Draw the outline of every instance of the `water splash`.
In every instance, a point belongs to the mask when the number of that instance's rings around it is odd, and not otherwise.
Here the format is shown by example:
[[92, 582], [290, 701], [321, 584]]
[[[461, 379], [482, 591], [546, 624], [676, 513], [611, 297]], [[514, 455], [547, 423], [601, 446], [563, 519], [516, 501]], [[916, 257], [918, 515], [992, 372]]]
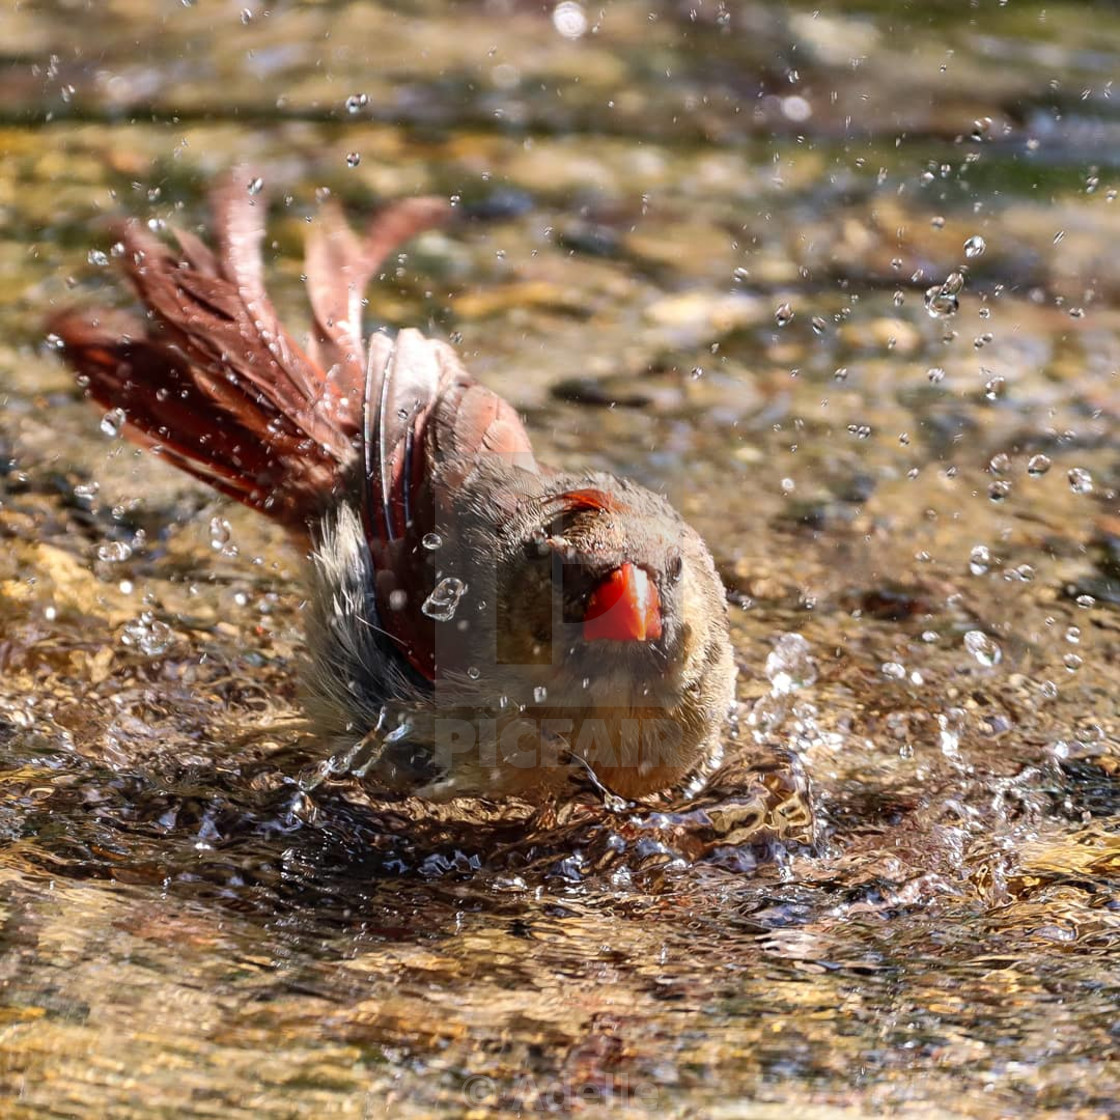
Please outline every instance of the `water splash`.
[[456, 577], [446, 577], [440, 580], [421, 606], [421, 610], [425, 615], [438, 621], [449, 621], [453, 619], [459, 604], [468, 589], [468, 585], [462, 580]]

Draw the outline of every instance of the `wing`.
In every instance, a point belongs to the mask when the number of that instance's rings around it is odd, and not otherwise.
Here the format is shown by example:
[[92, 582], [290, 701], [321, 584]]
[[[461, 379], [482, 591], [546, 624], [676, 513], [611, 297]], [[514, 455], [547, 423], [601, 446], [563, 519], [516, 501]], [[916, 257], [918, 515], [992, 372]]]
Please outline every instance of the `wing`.
[[[264, 405], [221, 374], [195, 363], [182, 348], [158, 333], [149, 335], [150, 325], [126, 315], [94, 311], [60, 313], [49, 326], [62, 341], [63, 353], [85, 381], [88, 396], [106, 410], [121, 410], [127, 436], [228, 496], [259, 509], [301, 532], [307, 505], [331, 489], [339, 476], [340, 462], [320, 445], [304, 451], [308, 436], [274, 408], [265, 419]], [[261, 428], [270, 423], [277, 429], [262, 439]], [[298, 474], [292, 472], [290, 463], [298, 463]]]
[[83, 379], [90, 397], [106, 409], [123, 411], [129, 437], [230, 496], [279, 520], [300, 537], [340, 485], [353, 476], [360, 439], [366, 364], [360, 329], [362, 291], [387, 254], [404, 240], [446, 218], [448, 204], [436, 199], [409, 199], [380, 212], [361, 239], [350, 230], [337, 207], [327, 206], [307, 247], [307, 274], [315, 321], [311, 355], [303, 351], [282, 325], [265, 290], [260, 248], [267, 210], [265, 198], [250, 187], [257, 177], [245, 167], [234, 170], [211, 194], [216, 252], [189, 231], [174, 231], [178, 250], [157, 239], [138, 221], [118, 227], [124, 272], [149, 313], [146, 320], [100, 311], [65, 311], [52, 318], [47, 328], [60, 339], [62, 352]]
[[192, 235], [180, 232], [178, 252], [157, 238], [138, 222], [129, 221], [117, 229], [126, 275], [149, 313], [146, 320], [100, 311], [65, 311], [55, 316], [47, 326], [60, 340], [63, 354], [82, 377], [90, 397], [105, 408], [122, 411], [130, 438], [161, 451], [170, 461], [228, 495], [270, 515], [299, 534], [347, 472], [356, 455], [357, 406], [348, 424], [342, 389], [309, 359], [281, 325], [262, 285], [259, 249], [264, 203], [227, 182], [215, 191], [219, 249], [216, 255]]
[[387, 256], [405, 242], [425, 230], [445, 223], [452, 211], [447, 200], [429, 197], [403, 200], [389, 205], [374, 217], [363, 238], [359, 238], [346, 221], [341, 209], [332, 199], [323, 206], [316, 218], [306, 248], [307, 289], [316, 324], [312, 353], [323, 369], [338, 368], [348, 384], [360, 389], [364, 382], [366, 368], [364, 343], [361, 332], [361, 310], [364, 291]]
[[486, 456], [498, 456], [527, 471], [539, 473], [527, 433], [515, 410], [498, 395], [471, 379], [448, 345], [428, 339], [416, 330], [404, 330], [393, 340], [380, 333], [370, 340], [363, 425], [363, 475], [360, 489], [364, 528], [373, 558], [380, 625], [391, 635], [412, 666], [430, 681], [436, 677], [435, 620], [421, 609], [441, 575], [437, 541], [449, 531], [453, 535], [461, 484]]

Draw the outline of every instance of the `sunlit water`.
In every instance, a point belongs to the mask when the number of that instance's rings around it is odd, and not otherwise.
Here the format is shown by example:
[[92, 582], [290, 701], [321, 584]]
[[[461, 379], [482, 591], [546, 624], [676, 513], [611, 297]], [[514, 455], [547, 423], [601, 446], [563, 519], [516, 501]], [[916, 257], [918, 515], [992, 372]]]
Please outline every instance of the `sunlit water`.
[[[991, 1116], [1046, 1109], [1103, 1117], [1115, 1109], [1120, 538], [1118, 177], [1120, 21], [1094, 5], [867, 5], [860, 14], [769, 5], [408, 5], [156, 6], [118, 0], [93, 6], [18, 6], [3, 17], [0, 360], [0, 877], [4, 898], [0, 1083], [26, 1115], [369, 1115], [537, 1109], [719, 1115], [856, 1112]], [[472, 369], [525, 411], [542, 459], [610, 468], [664, 488], [711, 543], [731, 595], [741, 700], [720, 773], [682, 801], [627, 805], [588, 784], [552, 807], [390, 801], [326, 761], [299, 719], [300, 562], [275, 531], [121, 442], [119, 418], [92, 413], [41, 335], [44, 312], [60, 303], [117, 298], [107, 215], [199, 226], [208, 180], [244, 157], [265, 166], [274, 203], [272, 286], [286, 319], [304, 329], [299, 243], [318, 196], [329, 190], [364, 215], [377, 199], [429, 190], [455, 198], [461, 220], [419, 240], [371, 295], [371, 321], [421, 325], [456, 342]]]

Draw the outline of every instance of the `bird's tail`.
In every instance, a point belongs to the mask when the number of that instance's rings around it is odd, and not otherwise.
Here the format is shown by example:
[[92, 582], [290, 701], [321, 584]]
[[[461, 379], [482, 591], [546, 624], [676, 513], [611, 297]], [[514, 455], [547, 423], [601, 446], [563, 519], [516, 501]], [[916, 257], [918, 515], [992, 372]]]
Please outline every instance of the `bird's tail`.
[[365, 350], [361, 336], [360, 293], [386, 255], [401, 242], [443, 219], [447, 203], [419, 198], [382, 211], [362, 240], [349, 229], [337, 208], [327, 207], [314, 225], [307, 253], [307, 279], [314, 315], [314, 333], [307, 353], [285, 331], [264, 289], [260, 245], [265, 223], [266, 200], [248, 186], [256, 177], [242, 171], [229, 177], [213, 193], [215, 252], [190, 233], [175, 230], [176, 251], [138, 222], [130, 220], [117, 230], [121, 264], [148, 313], [146, 318], [99, 310], [63, 310], [50, 320], [47, 327], [88, 393], [131, 438], [229, 496], [264, 512], [300, 535], [348, 473], [357, 458], [365, 383]]

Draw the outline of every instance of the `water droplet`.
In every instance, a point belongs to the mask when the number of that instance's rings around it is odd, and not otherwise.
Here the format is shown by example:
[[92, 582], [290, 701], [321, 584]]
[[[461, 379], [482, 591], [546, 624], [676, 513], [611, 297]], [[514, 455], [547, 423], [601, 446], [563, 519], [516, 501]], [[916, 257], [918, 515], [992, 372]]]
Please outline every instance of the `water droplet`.
[[93, 481], [86, 483], [82, 483], [74, 486], [73, 492], [76, 497], [85, 502], [92, 502], [100, 490], [100, 485], [97, 481]]
[[209, 528], [211, 548], [224, 557], [230, 558], [235, 557], [240, 553], [236, 545], [232, 543], [232, 529], [228, 520], [220, 517], [213, 517], [210, 521]]
[[849, 371], [847, 367], [838, 367], [833, 374], [833, 379], [837, 382], [843, 382], [847, 380]]
[[175, 633], [167, 624], [155, 619], [150, 611], [145, 611], [137, 618], [125, 624], [121, 634], [121, 643], [126, 646], [137, 648], [147, 656], [158, 656], [166, 652], [174, 642]]
[[822, 335], [827, 329], [828, 323], [823, 317], [815, 315], [811, 319], [811, 326], [813, 331], [818, 335]]
[[588, 31], [588, 21], [583, 5], [573, 0], [563, 0], [555, 6], [552, 16], [553, 26], [562, 37], [573, 40], [581, 37]]
[[975, 235], [968, 238], [964, 243], [964, 252], [966, 257], [971, 258], [976, 258], [982, 255], [986, 248], [986, 243], [984, 237]]
[[905, 666], [897, 662], [887, 662], [882, 664], [881, 669], [882, 673], [889, 678], [899, 680], [904, 679], [906, 674]]
[[952, 317], [959, 309], [959, 300], [956, 294], [946, 291], [943, 285], [932, 285], [925, 293], [925, 307], [931, 318], [939, 319]]
[[359, 166], [361, 159], [360, 153], [356, 151], [352, 151], [346, 154], [346, 163], [348, 167], [353, 168]]
[[546, 686], [536, 686], [533, 691], [533, 700], [538, 704], [543, 703], [547, 700], [548, 692]]
[[764, 670], [766, 676], [771, 683], [772, 692], [776, 695], [784, 695], [798, 689], [812, 685], [817, 680], [817, 662], [812, 656], [810, 643], [800, 633], [789, 633], [781, 636], [766, 660]]
[[232, 530], [228, 520], [218, 517], [212, 517], [209, 524], [210, 539], [212, 549], [219, 551], [230, 541]]
[[442, 547], [443, 542], [442, 537], [437, 533], [431, 532], [424, 535], [421, 542], [423, 548], [430, 551], [435, 551]]
[[997, 642], [981, 630], [973, 630], [967, 632], [964, 636], [965, 647], [980, 664], [986, 667], [992, 667], [1000, 662], [1002, 658], [1002, 651]]
[[1089, 471], [1082, 468], [1072, 468], [1067, 472], [1067, 477], [1070, 488], [1073, 493], [1081, 495], [1092, 493], [1094, 488], [1093, 479]]
[[90, 249], [87, 255], [87, 259], [90, 264], [99, 267], [106, 267], [110, 262], [110, 257], [104, 252], [97, 249]]
[[987, 573], [990, 567], [991, 555], [988, 547], [982, 544], [974, 546], [970, 553], [969, 564], [969, 570], [972, 575], [979, 576]]
[[995, 502], [1002, 502], [1007, 498], [1011, 491], [1011, 482], [1007, 480], [998, 480], [992, 482], [988, 488], [988, 496], [990, 501]]
[[960, 734], [964, 728], [967, 717], [966, 712], [960, 708], [953, 708], [944, 713], [939, 713], [937, 717], [939, 729], [939, 744], [943, 754], [949, 758], [959, 757]]
[[1005, 453], [998, 453], [990, 459], [988, 466], [989, 472], [993, 474], [1004, 474], [1010, 469], [1011, 463], [1010, 457]]
[[103, 416], [100, 423], [100, 431], [109, 438], [116, 438], [120, 436], [123, 427], [127, 419], [125, 412], [119, 408], [113, 408]]
[[992, 125], [992, 119], [989, 117], [982, 117], [973, 121], [970, 139], [975, 142], [983, 142], [987, 137], [990, 132]]
[[871, 435], [873, 430], [870, 425], [862, 423], [852, 423], [847, 426], [847, 431], [856, 438], [862, 440], [868, 439]]
[[774, 315], [776, 323], [780, 328], [784, 328], [795, 316], [795, 312], [788, 302], [784, 302], [775, 309]]
[[937, 384], [944, 380], [945, 374], [945, 370], [940, 367], [932, 367], [927, 370], [927, 378], [932, 384]]
[[986, 400], [994, 402], [1002, 398], [1006, 395], [1006, 379], [1001, 376], [996, 376], [986, 380], [984, 388], [984, 395]]
[[98, 560], [108, 563], [119, 563], [127, 560], [132, 554], [132, 549], [127, 543], [120, 541], [114, 541], [100, 545], [97, 551]]
[[1051, 464], [1050, 458], [1044, 454], [1036, 454], [1029, 459], [1027, 465], [1027, 474], [1035, 479], [1043, 476], [1050, 470]]
[[448, 621], [452, 619], [460, 601], [467, 590], [467, 584], [456, 577], [444, 577], [436, 586], [422, 605], [421, 610], [427, 616], [439, 621]]
[[368, 104], [368, 95], [364, 93], [353, 94], [346, 98], [345, 105], [346, 110], [351, 114], [356, 114]]
[[1085, 609], [1089, 609], [1095, 606], [1096, 601], [1094, 596], [1087, 594], [1083, 594], [1076, 597], [1075, 601], [1080, 608]]
[[1076, 672], [1080, 668], [1083, 663], [1083, 659], [1078, 655], [1074, 653], [1066, 653], [1063, 658], [1063, 664], [1070, 673]]
[[481, 670], [475, 666], [469, 666], [466, 671], [468, 678], [472, 680], [478, 680], [481, 676]]
[[259, 195], [262, 191], [264, 186], [264, 182], [263, 178], [258, 176], [251, 179], [247, 185], [247, 190], [249, 194], [254, 196]]
[[789, 120], [799, 123], [806, 121], [812, 116], [812, 104], [805, 98], [798, 95], [792, 95], [781, 99], [780, 106], [783, 115]]
[[1071, 644], [1079, 644], [1081, 639], [1081, 631], [1080, 627], [1074, 626], [1067, 627], [1065, 634], [1065, 640]]

